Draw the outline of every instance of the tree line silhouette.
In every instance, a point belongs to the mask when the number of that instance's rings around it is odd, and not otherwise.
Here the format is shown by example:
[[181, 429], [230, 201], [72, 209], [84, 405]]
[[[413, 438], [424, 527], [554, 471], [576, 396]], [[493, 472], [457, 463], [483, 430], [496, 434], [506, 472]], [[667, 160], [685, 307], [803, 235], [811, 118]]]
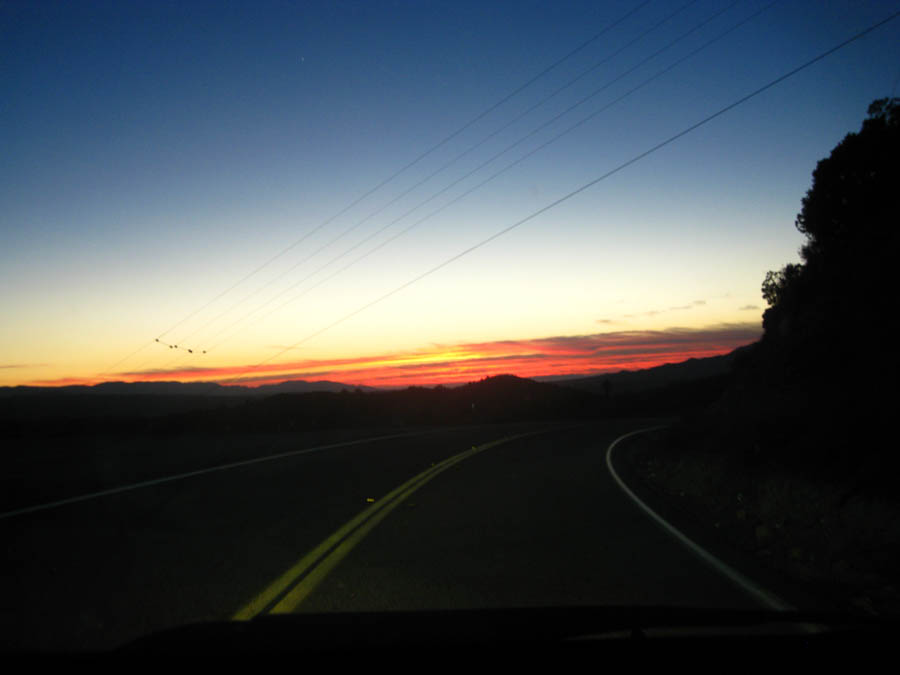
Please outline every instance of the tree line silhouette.
[[808, 379], [830, 370], [829, 378], [839, 377], [848, 384], [866, 381], [871, 374], [896, 372], [896, 357], [892, 344], [897, 278], [896, 262], [900, 211], [900, 99], [880, 99], [872, 103], [859, 133], [849, 133], [814, 170], [812, 186], [803, 199], [795, 227], [807, 237], [800, 251], [802, 264], [790, 264], [766, 276], [761, 289], [769, 306], [764, 315], [764, 342], [771, 352], [782, 352], [786, 378]]
[[894, 326], [898, 282], [897, 259], [900, 216], [900, 98], [874, 100], [858, 132], [848, 133], [816, 167], [794, 226], [806, 237], [800, 251], [800, 261], [766, 273], [761, 289], [768, 306], [763, 315], [763, 335], [759, 342], [735, 357], [733, 377], [723, 397], [702, 416], [688, 420], [676, 434], [684, 445], [697, 442], [724, 447], [750, 465], [773, 461], [834, 478], [850, 473], [867, 475], [864, 481], [892, 488], [893, 479], [885, 471], [900, 468], [893, 438], [894, 397], [898, 371]]

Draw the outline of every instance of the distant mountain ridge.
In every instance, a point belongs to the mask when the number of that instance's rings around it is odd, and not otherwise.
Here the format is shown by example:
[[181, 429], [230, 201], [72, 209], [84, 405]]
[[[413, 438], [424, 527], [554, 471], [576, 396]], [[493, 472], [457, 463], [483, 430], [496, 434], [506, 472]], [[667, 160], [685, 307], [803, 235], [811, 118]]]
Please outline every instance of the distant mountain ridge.
[[73, 385], [58, 387], [44, 387], [28, 386], [0, 387], [0, 396], [43, 395], [107, 395], [116, 396], [139, 395], [192, 396], [266, 396], [282, 393], [303, 393], [323, 391], [338, 392], [346, 389], [370, 392], [378, 391], [377, 388], [359, 385], [350, 385], [338, 382], [325, 380], [316, 381], [290, 380], [282, 383], [252, 387], [237, 385], [222, 385], [211, 382], [180, 382], [176, 381], [156, 382], [106, 382], [95, 385]]
[[635, 393], [666, 387], [666, 386], [730, 374], [734, 360], [753, 346], [748, 345], [719, 356], [700, 358], [692, 358], [682, 362], [665, 364], [651, 368], [631, 371], [627, 370], [594, 376], [561, 380], [553, 380], [555, 384], [594, 393], [604, 393], [608, 381], [610, 394]]
[[179, 432], [188, 430], [273, 432], [305, 429], [481, 423], [534, 420], [564, 420], [668, 414], [707, 404], [719, 397], [728, 379], [737, 352], [708, 359], [695, 359], [648, 369], [551, 383], [505, 375], [491, 376], [459, 386], [414, 387], [387, 389], [357, 387], [329, 381], [310, 382], [298, 380], [254, 388], [203, 383], [156, 382], [152, 383], [109, 382], [98, 385], [54, 388], [12, 387], [0, 388], [0, 436], [71, 433]]
[[[366, 393], [402, 389], [396, 386], [385, 388], [349, 384], [327, 380], [312, 381], [302, 380], [290, 380], [281, 383], [254, 387], [239, 385], [222, 385], [212, 382], [182, 382], [174, 381], [152, 382], [107, 382], [94, 385], [73, 385], [57, 387], [15, 386], [0, 387], [0, 396], [57, 395], [153, 396], [256, 397], [287, 393], [335, 392], [359, 390]], [[530, 378], [534, 382], [550, 383], [565, 387], [593, 393], [605, 393], [608, 381], [611, 393], [635, 393], [675, 384], [728, 374], [736, 357], [753, 346], [748, 345], [715, 357], [695, 358], [645, 369], [621, 371], [591, 376], [542, 376]], [[456, 383], [440, 386], [451, 389], [467, 385]]]

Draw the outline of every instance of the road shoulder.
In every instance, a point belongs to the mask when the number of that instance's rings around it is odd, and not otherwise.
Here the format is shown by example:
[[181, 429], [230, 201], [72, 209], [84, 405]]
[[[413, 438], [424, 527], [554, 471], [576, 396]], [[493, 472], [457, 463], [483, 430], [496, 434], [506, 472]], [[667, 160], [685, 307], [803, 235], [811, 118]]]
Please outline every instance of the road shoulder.
[[791, 560], [792, 550], [796, 550], [797, 544], [791, 541], [789, 533], [764, 531], [753, 506], [746, 478], [725, 462], [677, 451], [669, 444], [664, 429], [629, 436], [616, 446], [611, 458], [615, 471], [632, 492], [652, 510], [698, 546], [793, 607], [804, 609], [850, 611], [872, 614], [871, 604], [859, 601], [859, 590], [812, 573], [808, 567]]

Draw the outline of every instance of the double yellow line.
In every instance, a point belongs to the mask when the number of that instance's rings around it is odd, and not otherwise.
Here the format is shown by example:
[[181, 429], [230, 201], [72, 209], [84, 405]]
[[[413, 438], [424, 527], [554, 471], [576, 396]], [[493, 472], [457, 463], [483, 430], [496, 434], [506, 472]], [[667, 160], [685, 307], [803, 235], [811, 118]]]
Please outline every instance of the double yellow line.
[[343, 558], [375, 527], [392, 511], [417, 490], [441, 473], [470, 457], [493, 447], [542, 432], [530, 432], [510, 436], [481, 445], [445, 459], [409, 480], [367, 508], [340, 528], [306, 555], [233, 616], [233, 620], [248, 620], [262, 613], [289, 613], [296, 609]]

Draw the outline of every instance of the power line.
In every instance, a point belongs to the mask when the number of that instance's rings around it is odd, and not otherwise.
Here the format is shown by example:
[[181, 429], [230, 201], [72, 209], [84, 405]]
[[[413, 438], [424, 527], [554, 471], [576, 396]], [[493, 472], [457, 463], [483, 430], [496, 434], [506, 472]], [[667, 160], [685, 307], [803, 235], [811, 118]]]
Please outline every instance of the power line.
[[[624, 72], [593, 91], [550, 119], [542, 123], [523, 136], [390, 222], [378, 229], [298, 281], [284, 289], [255, 309], [245, 314], [212, 335], [208, 340], [213, 340], [250, 317], [354, 250], [364, 244], [490, 164], [494, 161], [632, 73], [736, 5], [741, 0], [735, 0], [731, 4], [717, 11], [651, 54]], [[704, 49], [764, 11], [781, 0], [774, 0], [769, 4], [736, 24], [715, 38], [629, 91], [615, 100], [539, 146], [411, 225], [333, 274], [262, 316], [261, 320], [301, 297], [382, 247], [416, 227], [441, 211], [465, 197], [534, 154], [572, 131], [676, 66]], [[643, 33], [638, 39], [643, 37], [695, 2], [689, 2]], [[237, 334], [238, 330], [226, 339], [207, 347], [207, 351], [214, 351], [225, 341]], [[634, 45], [635, 40], [625, 46]]]
[[139, 353], [143, 351], [148, 347], [156, 343], [151, 339], [125, 357], [116, 362], [99, 373], [98, 376], [112, 374], [115, 369], [135, 356]]
[[[197, 335], [245, 302], [269, 287], [379, 214], [481, 146], [566, 89], [644, 38], [698, 1], [690, 0], [608, 56], [593, 65], [477, 142], [355, 223], [280, 274], [266, 282], [184, 337], [180, 342], [187, 343]], [[514, 147], [517, 142], [430, 197], [332, 260], [324, 266], [274, 296], [257, 308], [213, 335], [213, 339], [307, 280], [334, 262], [437, 197]], [[713, 15], [707, 22], [728, 10], [741, 0], [736, 0], [730, 5]], [[555, 118], [551, 122], [585, 102], [582, 101]], [[532, 133], [536, 133], [546, 125], [542, 125]], [[651, 58], [661, 52], [656, 52]]]
[[[764, 12], [781, 0], [773, 0], [767, 4], [678, 59], [607, 104], [593, 112], [457, 196], [356, 258], [333, 273], [258, 318], [261, 321], [306, 295], [450, 206], [516, 166], [546, 147], [580, 127], [603, 112], [672, 70]], [[294, 284], [284, 289], [260, 306], [234, 321], [213, 335], [212, 340], [244, 321], [269, 304], [382, 232], [389, 227], [493, 161], [497, 158], [611, 85], [637, 69], [734, 6], [737, 1], [708, 17], [643, 60], [615, 79], [603, 86], [478, 166], [388, 224], [365, 238]], [[251, 324], [247, 324], [220, 341], [207, 347], [207, 351], [214, 351]]]
[[[779, 2], [781, 0], [774, 0], [767, 5], [727, 29], [715, 37], [640, 83], [620, 96], [569, 127], [557, 135], [544, 142], [474, 186], [470, 188], [414, 223], [374, 247], [324, 279], [280, 305], [271, 312], [262, 316], [262, 320], [308, 293], [410, 231], [433, 216], [472, 193], [494, 179], [581, 126], [613, 106], [707, 48]], [[216, 344], [210, 351], [218, 346]]]
[[[760, 87], [637, 155], [523, 218], [502, 229], [397, 287], [267, 358], [252, 367], [258, 368], [276, 358], [400, 292], [458, 260], [552, 209], [584, 191], [663, 148], [786, 80], [900, 16], [900, 10], [866, 28], [849, 38]], [[227, 382], [235, 381], [240, 378], [236, 378]]]
[[[158, 335], [157, 340], [162, 338], [198, 314], [267, 267], [314, 234], [326, 226], [448, 142], [465, 131], [548, 73], [578, 53], [649, 4], [653, 0], [644, 0], [602, 30], [580, 44], [560, 58], [453, 132], [426, 150], [329, 218], [299, 238], [291, 244], [261, 264], [210, 300], [180, 320]], [[108, 372], [155, 342], [150, 341], [103, 372]]]

